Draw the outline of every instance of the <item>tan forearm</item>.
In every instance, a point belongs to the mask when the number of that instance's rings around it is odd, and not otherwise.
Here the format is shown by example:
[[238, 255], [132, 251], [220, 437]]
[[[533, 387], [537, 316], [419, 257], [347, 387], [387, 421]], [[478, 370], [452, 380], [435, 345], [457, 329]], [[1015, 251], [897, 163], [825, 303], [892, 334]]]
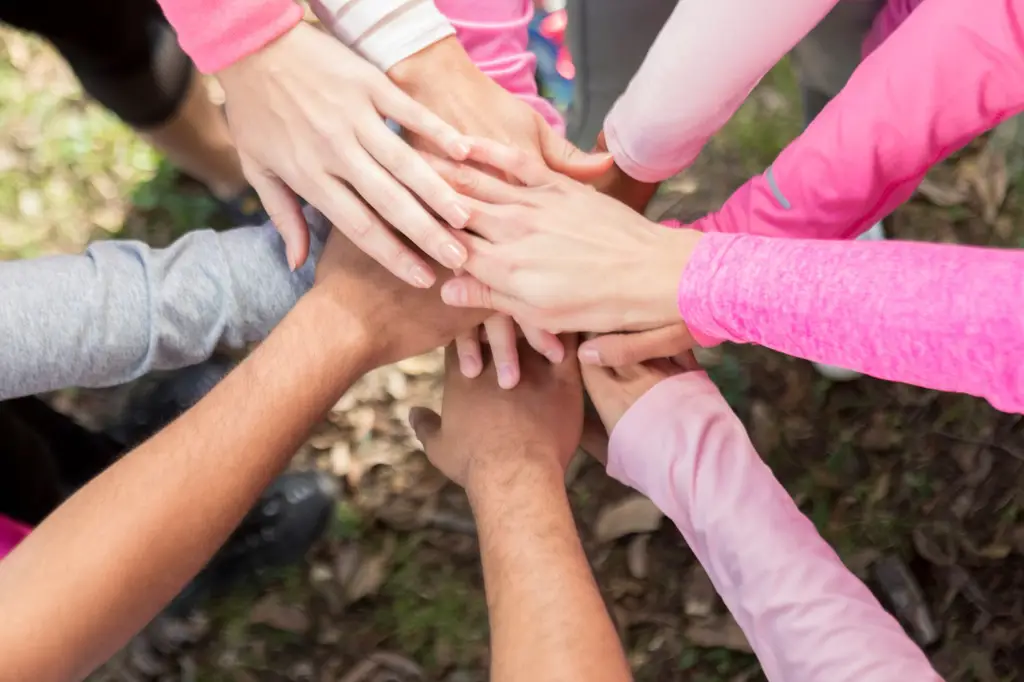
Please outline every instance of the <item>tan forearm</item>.
[[0, 680], [78, 680], [111, 655], [154, 616], [208, 560], [295, 451], [312, 423], [327, 410], [362, 369], [359, 338], [324, 332], [329, 305], [310, 294], [262, 345], [191, 411], [132, 452], [67, 501], [0, 565], [0, 660], [5, 661]]
[[496, 477], [489, 483], [469, 487], [470, 497], [478, 525], [491, 625], [493, 682], [562, 682], [566, 680], [587, 680], [591, 682], [624, 682], [631, 679], [622, 648], [600, 595], [578, 537], [560, 472], [517, 458], [524, 463], [522, 470]]

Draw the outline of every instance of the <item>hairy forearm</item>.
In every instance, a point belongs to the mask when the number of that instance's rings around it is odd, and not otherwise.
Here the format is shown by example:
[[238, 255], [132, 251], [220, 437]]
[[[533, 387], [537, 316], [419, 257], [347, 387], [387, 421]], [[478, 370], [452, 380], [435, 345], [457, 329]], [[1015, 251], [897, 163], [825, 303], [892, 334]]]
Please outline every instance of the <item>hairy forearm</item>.
[[630, 672], [610, 618], [599, 593], [578, 536], [559, 470], [522, 458], [514, 471], [498, 473], [487, 481], [467, 487], [478, 526], [491, 627], [493, 682], [538, 682], [572, 680], [599, 682], [621, 682], [630, 679]]
[[129, 454], [62, 505], [0, 565], [0, 603], [4, 604], [0, 628], [0, 680], [61, 680], [81, 678], [127, 642], [197, 573], [234, 529], [262, 491], [283, 468], [315, 420], [332, 405], [362, 369], [362, 342], [355, 324], [334, 334], [325, 334], [326, 325], [343, 324], [336, 305], [314, 294], [308, 295], [255, 352], [187, 414]]

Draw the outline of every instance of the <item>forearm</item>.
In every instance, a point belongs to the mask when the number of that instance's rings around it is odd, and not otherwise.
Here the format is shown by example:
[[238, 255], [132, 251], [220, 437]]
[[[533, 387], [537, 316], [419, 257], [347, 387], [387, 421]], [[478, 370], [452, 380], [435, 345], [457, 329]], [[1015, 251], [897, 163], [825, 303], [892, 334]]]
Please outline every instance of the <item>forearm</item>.
[[[277, 330], [248, 358], [192, 410], [107, 470], [66, 502], [0, 564], [0, 600], [5, 606], [0, 625], [0, 658], [6, 662], [0, 680], [78, 680], [122, 646], [164, 606], [218, 549], [273, 477], [282, 470], [314, 422], [327, 410], [361, 371], [363, 341], [356, 325], [347, 327], [335, 304], [313, 295], [305, 299]], [[324, 334], [324, 320], [329, 320], [338, 333]]]
[[492, 678], [495, 682], [560, 682], [565, 679], [622, 682], [631, 679], [622, 649], [583, 552], [568, 503], [561, 475], [557, 468], [531, 464], [527, 457], [515, 462], [523, 465], [485, 484], [468, 487], [478, 528], [491, 626]]
[[178, 368], [206, 360], [220, 343], [237, 348], [263, 338], [309, 287], [327, 226], [311, 215], [311, 260], [295, 273], [288, 272], [282, 242], [271, 224], [219, 233], [209, 230], [191, 232], [166, 249], [153, 249], [139, 242], [116, 241], [96, 242], [82, 255], [32, 259], [0, 264], [0, 287], [6, 302], [0, 309], [0, 335], [5, 341], [0, 352], [0, 400], [73, 386], [106, 386], [127, 382], [153, 370]]
[[1024, 390], [1019, 379], [1019, 366], [1024, 354], [1024, 321], [1010, 302], [1024, 298], [1024, 253], [1018, 250], [900, 242], [845, 242], [712, 234], [702, 237], [684, 271], [679, 290], [679, 311], [693, 333], [700, 338], [759, 344], [795, 356], [850, 368], [883, 379], [984, 397], [1000, 410], [1024, 412]]
[[915, 9], [902, 25], [861, 64], [842, 91], [802, 134], [781, 153], [769, 170], [742, 186], [717, 212], [698, 222], [702, 230], [835, 239], [855, 237], [911, 196], [929, 168], [985, 131], [1024, 109], [1024, 48], [1020, 16], [1024, 6], [1020, 0], [998, 0], [982, 3], [965, 3], [958, 0], [928, 0]]
[[157, 0], [169, 22], [175, 30], [182, 48], [205, 74], [218, 71], [259, 50], [298, 24], [302, 18], [302, 8], [293, 0], [186, 0]]
[[884, 611], [867, 588], [848, 571], [755, 452], [738, 420], [705, 373], [688, 373], [663, 381], [641, 398], [614, 427], [609, 447], [609, 474], [645, 494], [675, 522], [754, 648], [768, 679], [792, 682], [828, 682], [939, 680], [923, 653], [914, 646], [895, 620]]
[[646, 182], [661, 182], [682, 170], [693, 161], [709, 138], [727, 121], [766, 72], [828, 13], [838, 0], [789, 0], [785, 2], [751, 3], [744, 0], [698, 0], [679, 3], [649, 51], [641, 67], [607, 117], [604, 128], [608, 145], [618, 165], [631, 177]]

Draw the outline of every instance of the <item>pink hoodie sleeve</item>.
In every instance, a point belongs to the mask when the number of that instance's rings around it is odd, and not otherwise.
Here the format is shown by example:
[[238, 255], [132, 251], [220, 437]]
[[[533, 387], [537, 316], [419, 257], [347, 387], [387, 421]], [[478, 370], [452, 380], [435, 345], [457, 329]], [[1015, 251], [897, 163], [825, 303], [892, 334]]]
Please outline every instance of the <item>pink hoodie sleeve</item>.
[[747, 0], [693, 0], [678, 3], [627, 89], [612, 108], [603, 126], [607, 143], [619, 167], [636, 180], [659, 183], [684, 169], [695, 159], [709, 138], [728, 120], [767, 71], [797, 43], [831, 10], [838, 0], [786, 0], [770, 2], [751, 2]]
[[292, 0], [157, 0], [169, 22], [177, 33], [180, 44], [202, 72], [212, 74], [259, 50], [294, 27], [302, 20], [302, 8]]
[[666, 379], [640, 398], [622, 418], [610, 437], [608, 473], [647, 496], [674, 521], [757, 654], [767, 678], [773, 682], [933, 682], [941, 680], [926, 658], [866, 588], [845, 566], [798, 508], [754, 450], [742, 426], [711, 381], [700, 371]]
[[1024, 300], [1024, 251], [891, 241], [882, 242], [781, 239], [750, 235], [708, 234], [701, 239], [683, 274], [678, 293], [681, 316], [697, 337], [759, 344], [791, 355], [856, 370], [879, 378], [984, 397], [999, 410], [1024, 413], [1024, 318], [1015, 302]]
[[532, 0], [435, 0], [437, 7], [453, 24], [458, 38], [476, 65], [506, 90], [527, 102], [554, 128], [560, 132], [564, 131], [564, 123], [558, 111], [548, 102], [539, 96], [535, 76], [536, 57], [528, 50], [528, 27], [534, 12]]
[[790, 144], [764, 174], [745, 183], [718, 212], [701, 220], [697, 226], [701, 230], [825, 238], [852, 238], [909, 198], [930, 167], [983, 132], [1024, 109], [1024, 0], [988, 0], [979, 3], [960, 0], [928, 0], [916, 8], [895, 32], [870, 54], [840, 93], [797, 140]]
[[30, 532], [29, 528], [1, 514], [0, 515], [0, 561], [15, 548]]

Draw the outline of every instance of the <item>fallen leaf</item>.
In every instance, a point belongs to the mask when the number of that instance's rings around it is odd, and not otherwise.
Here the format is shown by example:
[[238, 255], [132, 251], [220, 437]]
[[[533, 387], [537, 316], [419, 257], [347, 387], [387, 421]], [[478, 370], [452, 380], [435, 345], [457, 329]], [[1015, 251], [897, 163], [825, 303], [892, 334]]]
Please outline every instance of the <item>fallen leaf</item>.
[[690, 617], [704, 618], [712, 615], [720, 598], [714, 586], [706, 572], [700, 564], [694, 564], [687, 576], [683, 589], [683, 609], [685, 614]]
[[444, 364], [443, 355], [439, 350], [431, 353], [406, 359], [397, 363], [397, 368], [407, 375], [411, 376], [440, 375], [443, 371]]
[[888, 554], [883, 556], [872, 565], [870, 581], [889, 611], [893, 614], [919, 646], [928, 646], [938, 640], [940, 633], [920, 585], [904, 561], [896, 555]]
[[745, 635], [731, 615], [723, 614], [688, 625], [683, 633], [683, 637], [686, 642], [700, 648], [722, 648], [734, 651], [754, 653]]
[[648, 547], [650, 539], [650, 535], [645, 534], [638, 535], [631, 540], [627, 550], [627, 566], [630, 573], [633, 577], [639, 580], [643, 580], [647, 578], [649, 567], [649, 560]]
[[309, 630], [310, 624], [309, 618], [303, 609], [297, 606], [284, 603], [278, 594], [269, 594], [254, 605], [250, 614], [250, 623], [255, 624], [262, 624], [278, 630], [290, 632], [297, 634], [304, 634]]
[[778, 425], [778, 419], [771, 407], [763, 400], [755, 400], [751, 406], [750, 420], [751, 424], [750, 435], [756, 451], [764, 455], [771, 454], [779, 444], [781, 437]]
[[648, 498], [638, 494], [634, 494], [614, 504], [605, 507], [600, 511], [595, 526], [595, 535], [598, 542], [608, 542], [630, 534], [641, 533], [648, 533], [657, 530], [660, 525], [663, 514]]
[[377, 594], [388, 576], [392, 556], [395, 544], [394, 537], [389, 535], [382, 550], [376, 554], [363, 558], [351, 579], [345, 586], [346, 597], [351, 602], [356, 602], [362, 599]]
[[331, 469], [334, 474], [339, 477], [347, 477], [352, 469], [352, 463], [351, 448], [348, 442], [344, 441], [338, 441], [330, 448], [330, 457]]

